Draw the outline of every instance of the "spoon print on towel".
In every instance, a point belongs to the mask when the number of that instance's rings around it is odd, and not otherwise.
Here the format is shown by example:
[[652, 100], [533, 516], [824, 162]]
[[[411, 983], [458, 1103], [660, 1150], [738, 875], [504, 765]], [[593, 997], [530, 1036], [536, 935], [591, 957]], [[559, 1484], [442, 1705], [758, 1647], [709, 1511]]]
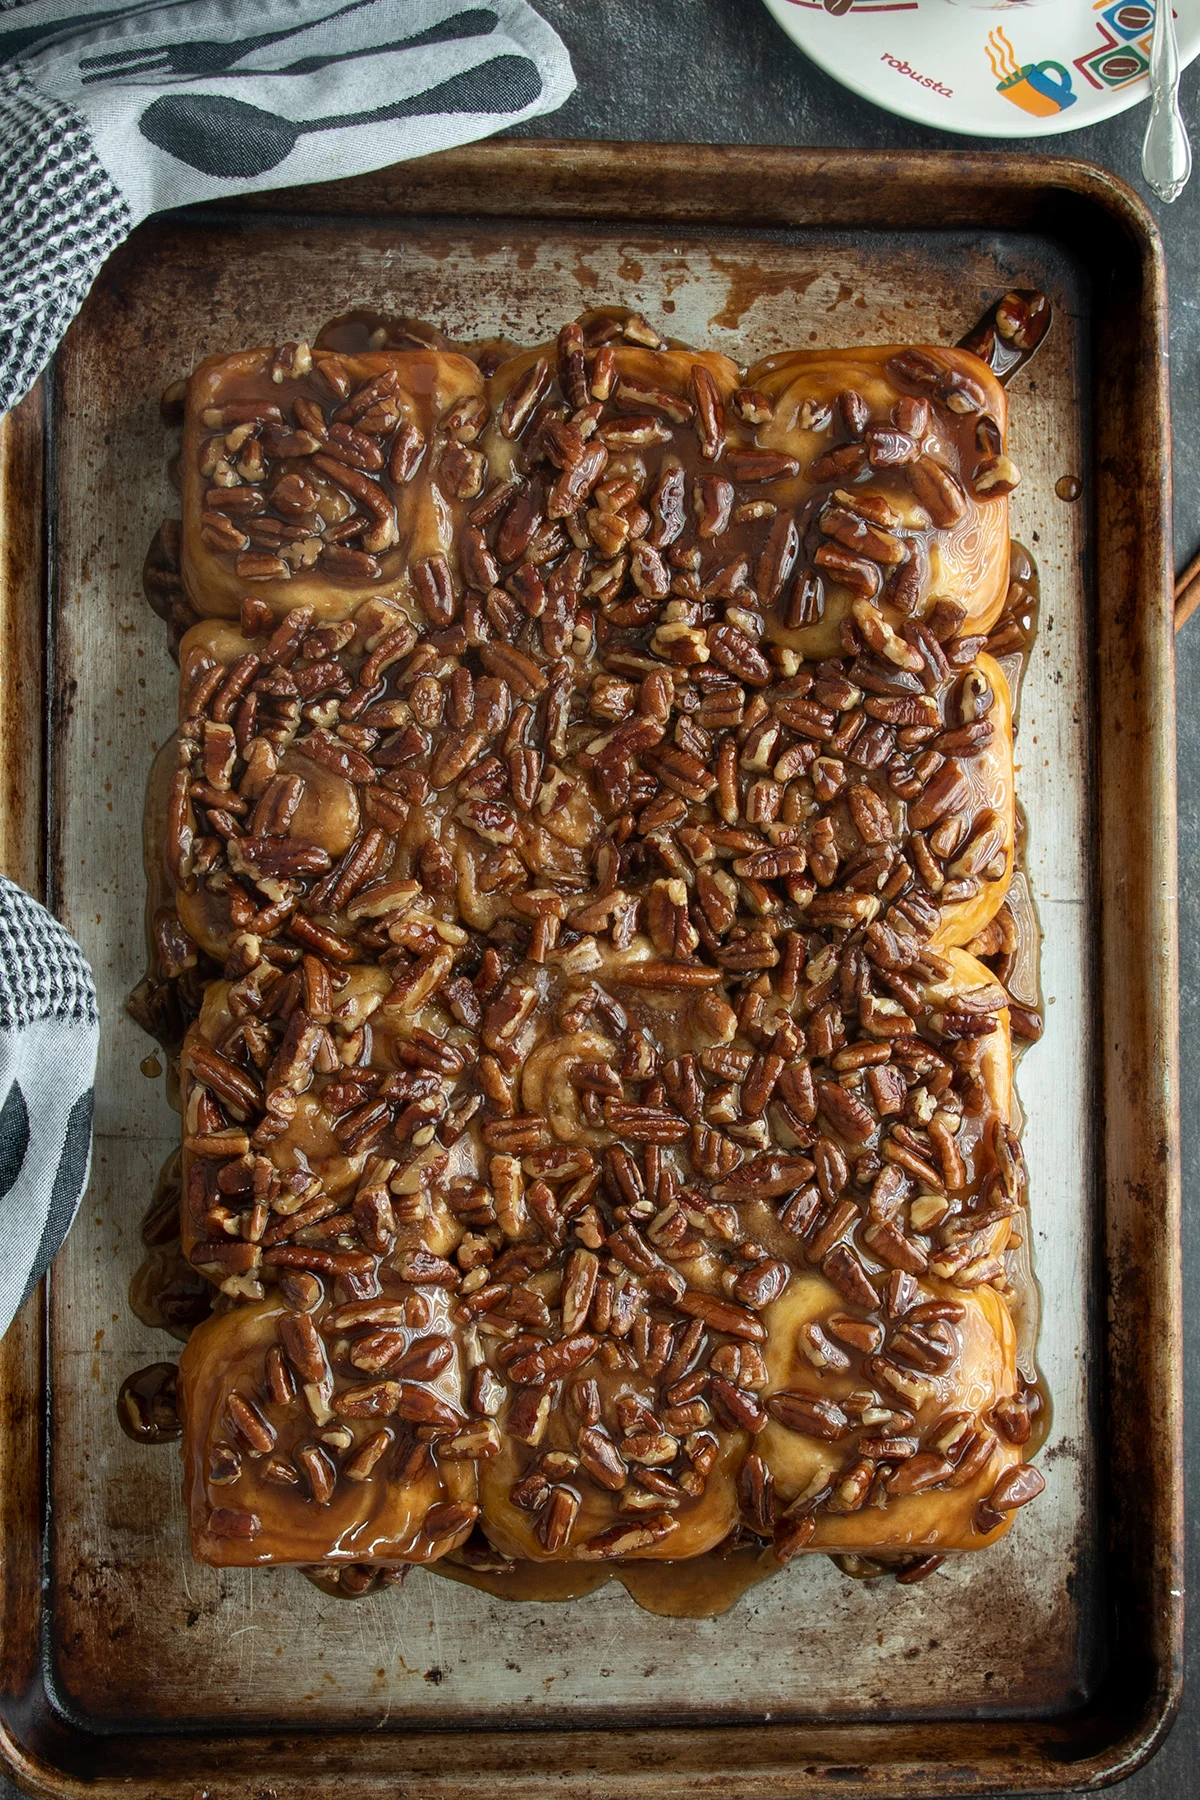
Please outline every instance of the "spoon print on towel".
[[522, 110], [537, 101], [543, 87], [536, 65], [524, 56], [504, 55], [455, 76], [430, 89], [377, 109], [298, 122], [229, 96], [181, 93], [161, 95], [140, 115], [139, 130], [150, 142], [204, 174], [232, 179], [247, 179], [262, 175], [284, 161], [304, 135], [361, 125], [422, 116], [456, 114], [505, 114]]

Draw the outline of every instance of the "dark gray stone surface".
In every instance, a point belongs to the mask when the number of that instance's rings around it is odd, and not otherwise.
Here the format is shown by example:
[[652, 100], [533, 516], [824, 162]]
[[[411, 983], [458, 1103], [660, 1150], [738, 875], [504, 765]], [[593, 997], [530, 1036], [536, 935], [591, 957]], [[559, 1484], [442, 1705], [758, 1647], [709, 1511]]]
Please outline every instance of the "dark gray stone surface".
[[[560, 0], [536, 0], [571, 49], [580, 88], [564, 108], [535, 127], [547, 136], [843, 146], [932, 148], [977, 143], [893, 118], [840, 88], [797, 51], [756, 0]], [[1194, 1199], [1200, 1174], [1200, 1117], [1190, 1104], [1200, 1078], [1200, 903], [1189, 884], [1200, 850], [1200, 614], [1179, 641], [1179, 800], [1185, 1293], [1200, 1292], [1200, 1215]], [[1153, 204], [1168, 251], [1172, 301], [1171, 343], [1175, 446], [1177, 566], [1182, 567], [1200, 545], [1200, 173], [1173, 208]], [[1121, 1788], [1128, 1800], [1193, 1800], [1200, 1791], [1200, 1602], [1193, 1606], [1187, 1646], [1192, 1688], [1179, 1721], [1160, 1752]], [[1104, 123], [1044, 142], [1043, 149], [1100, 162], [1140, 189], [1140, 144], [1145, 108]], [[1200, 1312], [1195, 1308], [1185, 1337], [1188, 1405], [1189, 1589], [1200, 1591]], [[1200, 61], [1183, 76], [1184, 117], [1200, 133]], [[0, 1800], [16, 1800], [15, 1792], [0, 1779]]]

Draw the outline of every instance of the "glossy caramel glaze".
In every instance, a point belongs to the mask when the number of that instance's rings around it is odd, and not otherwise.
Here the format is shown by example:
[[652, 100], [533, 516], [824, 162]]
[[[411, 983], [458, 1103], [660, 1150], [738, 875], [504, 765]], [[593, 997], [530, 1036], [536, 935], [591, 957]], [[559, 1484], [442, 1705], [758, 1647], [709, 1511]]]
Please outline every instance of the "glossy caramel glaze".
[[1041, 1483], [1023, 1459], [1038, 1408], [1016, 1359], [1010, 1255], [1025, 1185], [1012, 1109], [1009, 993], [962, 944], [1003, 955], [1016, 841], [1009, 683], [992, 653], [1012, 639], [1004, 391], [969, 352], [897, 347], [768, 358], [753, 370], [664, 341], [637, 315], [599, 308], [538, 349], [454, 347], [403, 322], [348, 316], [314, 353], [294, 345], [206, 363], [189, 386], [184, 463], [179, 737], [164, 755], [148, 837], [156, 966], [140, 1010], [180, 1024], [183, 1251], [220, 1297], [181, 1362], [189, 1511], [196, 1554], [211, 1562], [336, 1564], [351, 1572], [454, 1556], [454, 1578], [520, 1585], [526, 1565], [620, 1571], [636, 1598], [669, 1611], [677, 1571], [682, 1612], [718, 1609], [733, 1587], [803, 1551], [918, 1559], [993, 1541]]

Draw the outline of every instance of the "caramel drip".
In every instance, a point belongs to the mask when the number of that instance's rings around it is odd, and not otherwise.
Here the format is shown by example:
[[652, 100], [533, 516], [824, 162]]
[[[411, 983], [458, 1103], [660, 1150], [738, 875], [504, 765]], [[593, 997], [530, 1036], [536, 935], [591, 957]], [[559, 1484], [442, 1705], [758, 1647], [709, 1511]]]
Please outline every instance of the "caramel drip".
[[969, 350], [989, 365], [1002, 383], [1007, 384], [1027, 364], [1043, 341], [1052, 324], [1052, 308], [1046, 295], [1034, 289], [1017, 289], [1010, 291], [988, 309], [974, 327], [959, 340], [960, 347]]
[[118, 1419], [125, 1434], [139, 1444], [158, 1444], [176, 1440], [181, 1436], [182, 1428], [176, 1408], [177, 1364], [158, 1361], [127, 1376], [121, 1387], [118, 1400]]

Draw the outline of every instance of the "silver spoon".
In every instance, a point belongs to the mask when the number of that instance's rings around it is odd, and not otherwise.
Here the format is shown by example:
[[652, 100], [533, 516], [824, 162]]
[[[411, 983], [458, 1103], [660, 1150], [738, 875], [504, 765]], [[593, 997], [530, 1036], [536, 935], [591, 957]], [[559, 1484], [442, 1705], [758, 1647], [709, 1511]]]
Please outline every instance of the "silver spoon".
[[1142, 169], [1145, 180], [1162, 201], [1170, 203], [1177, 199], [1190, 177], [1192, 165], [1191, 147], [1178, 102], [1180, 63], [1171, 0], [1157, 0], [1151, 50], [1152, 102], [1142, 152]]

